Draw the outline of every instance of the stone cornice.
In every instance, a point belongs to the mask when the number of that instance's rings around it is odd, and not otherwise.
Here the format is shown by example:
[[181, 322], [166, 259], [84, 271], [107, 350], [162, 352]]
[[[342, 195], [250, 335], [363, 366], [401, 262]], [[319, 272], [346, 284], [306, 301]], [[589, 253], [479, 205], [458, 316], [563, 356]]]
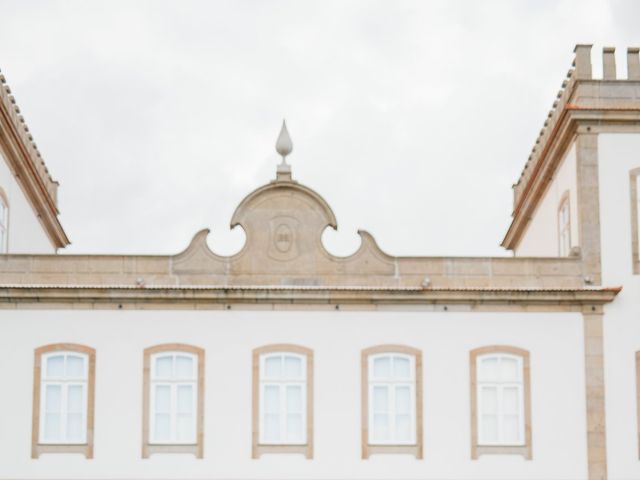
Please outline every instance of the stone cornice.
[[57, 199], [56, 200], [58, 183], [52, 179], [34, 143], [18, 107], [15, 104], [15, 100], [10, 94], [11, 90], [4, 83], [4, 77], [0, 76], [0, 151], [8, 163], [11, 170], [33, 208], [52, 244], [56, 248], [63, 248], [70, 243], [58, 218]]
[[249, 286], [210, 286], [190, 287], [168, 286], [140, 287], [102, 286], [0, 285], [0, 308], [17, 308], [21, 305], [29, 306], [40, 305], [55, 306], [56, 304], [66, 306], [73, 304], [74, 308], [147, 308], [230, 309], [234, 306], [245, 306], [250, 309], [252, 305], [291, 307], [315, 306], [336, 309], [349, 306], [384, 305], [409, 306], [443, 306], [446, 312], [448, 305], [465, 305], [492, 310], [501, 306], [517, 310], [582, 311], [586, 308], [595, 309], [601, 305], [612, 301], [622, 288], [560, 288], [556, 289], [530, 288], [446, 288], [392, 287], [380, 288], [363, 286], [337, 287]]
[[574, 137], [578, 133], [596, 133], [600, 131], [606, 131], [608, 127], [625, 128], [640, 128], [640, 106], [634, 106], [578, 105], [569, 103], [565, 105], [552, 129], [545, 138], [545, 142], [540, 148], [540, 153], [536, 158], [536, 162], [530, 167], [531, 171], [526, 178], [526, 181], [515, 201], [511, 224], [501, 244], [506, 248], [512, 250], [516, 248], [536, 207], [542, 198], [545, 192]]

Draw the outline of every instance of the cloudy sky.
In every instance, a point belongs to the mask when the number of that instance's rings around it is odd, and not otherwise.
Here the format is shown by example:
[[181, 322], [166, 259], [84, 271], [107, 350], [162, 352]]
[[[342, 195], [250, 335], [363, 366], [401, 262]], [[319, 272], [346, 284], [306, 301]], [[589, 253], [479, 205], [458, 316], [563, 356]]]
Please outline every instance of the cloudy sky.
[[602, 45], [618, 46], [618, 68], [623, 73], [626, 47], [640, 44], [640, 4], [637, 0], [421, 1], [114, 1], [0, 1], [0, 64], [53, 177], [60, 181], [61, 220], [71, 240], [67, 253], [175, 253], [184, 249], [197, 229], [211, 228], [210, 247], [225, 255], [240, 250], [244, 237], [239, 228], [229, 231], [229, 221], [236, 206], [249, 191], [273, 178], [278, 158], [273, 147], [284, 116], [295, 144], [290, 160], [295, 178], [323, 195], [337, 215], [339, 230], [324, 233], [325, 244], [332, 253], [347, 254], [358, 248], [357, 228], [369, 230], [386, 252], [399, 255], [506, 255], [499, 245], [509, 223], [512, 199], [511, 186], [519, 174], [571, 62], [575, 43], [593, 43], [595, 69], [598, 73]]

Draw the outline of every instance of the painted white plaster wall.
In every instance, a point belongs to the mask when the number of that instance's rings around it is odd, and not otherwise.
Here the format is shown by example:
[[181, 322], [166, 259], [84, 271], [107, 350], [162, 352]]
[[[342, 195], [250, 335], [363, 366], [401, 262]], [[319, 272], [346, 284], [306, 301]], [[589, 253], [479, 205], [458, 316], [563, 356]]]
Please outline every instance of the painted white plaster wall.
[[614, 479], [640, 478], [640, 461], [638, 457], [638, 444], [635, 352], [640, 350], [640, 276], [632, 274], [630, 190], [629, 181], [629, 171], [640, 166], [640, 134], [599, 134], [598, 141], [599, 181], [603, 285], [624, 287], [614, 302], [605, 308], [604, 329], [607, 435], [607, 443], [609, 478]]
[[11, 172], [5, 160], [0, 153], [0, 186], [5, 192], [8, 197], [9, 204], [8, 253], [55, 253], [55, 249], [44, 230], [27, 198]]
[[[19, 310], [0, 310], [0, 363], [4, 379], [0, 405], [0, 479], [64, 478], [69, 479], [127, 478], [332, 479], [571, 479], [586, 478], [586, 420], [582, 320], [578, 313], [483, 313], [448, 311], [243, 311]], [[74, 342], [97, 348], [96, 387], [95, 457], [92, 461], [76, 455], [45, 455], [34, 461], [30, 456], [34, 348], [56, 342]], [[251, 349], [257, 346], [283, 342], [301, 344], [315, 351], [315, 458], [309, 461], [298, 455], [267, 455], [257, 460], [251, 460]], [[167, 342], [182, 342], [206, 348], [205, 457], [202, 461], [187, 455], [158, 455], [141, 460], [142, 364], [144, 347]], [[360, 459], [360, 349], [383, 343], [407, 344], [422, 350], [424, 365], [424, 461], [401, 455], [379, 455], [367, 460]], [[470, 460], [469, 351], [476, 347], [497, 344], [515, 345], [531, 351], [533, 460], [527, 461], [519, 456], [485, 456], [475, 461]]]
[[537, 207], [516, 250], [516, 256], [544, 256], [549, 257], [558, 256], [558, 224], [557, 213], [563, 194], [569, 190], [571, 233], [571, 247], [579, 245], [579, 236], [577, 208], [577, 177], [575, 145], [572, 145], [558, 168], [555, 176]]

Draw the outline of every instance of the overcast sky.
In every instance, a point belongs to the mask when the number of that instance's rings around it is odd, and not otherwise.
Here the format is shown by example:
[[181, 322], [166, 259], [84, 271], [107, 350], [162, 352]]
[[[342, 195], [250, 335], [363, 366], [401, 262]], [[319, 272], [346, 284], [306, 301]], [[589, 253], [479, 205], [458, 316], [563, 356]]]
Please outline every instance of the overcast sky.
[[210, 227], [209, 246], [225, 255], [240, 250], [244, 236], [240, 228], [228, 230], [234, 208], [248, 192], [272, 179], [279, 159], [273, 148], [284, 116], [295, 146], [290, 159], [294, 178], [319, 192], [333, 208], [339, 228], [324, 235], [326, 247], [335, 254], [350, 254], [360, 245], [356, 229], [368, 230], [386, 252], [396, 255], [506, 255], [499, 244], [510, 222], [512, 189], [570, 64], [575, 43], [594, 43], [593, 60], [598, 73], [602, 45], [617, 46], [618, 71], [625, 72], [626, 46], [640, 45], [640, 4], [637, 0], [421, 1], [171, 1], [0, 1], [0, 65], [53, 176], [61, 183], [59, 198], [62, 224], [71, 240], [67, 253], [176, 253], [184, 249], [198, 229]]

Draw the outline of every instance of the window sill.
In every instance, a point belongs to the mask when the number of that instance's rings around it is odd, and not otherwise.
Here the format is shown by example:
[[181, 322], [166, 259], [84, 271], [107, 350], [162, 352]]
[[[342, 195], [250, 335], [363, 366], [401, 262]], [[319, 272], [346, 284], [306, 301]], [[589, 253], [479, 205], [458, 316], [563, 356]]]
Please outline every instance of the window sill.
[[362, 459], [368, 459], [371, 455], [382, 454], [400, 454], [413, 455], [417, 459], [423, 459], [422, 445], [415, 444], [411, 445], [392, 445], [368, 444], [363, 446]]
[[32, 454], [32, 458], [36, 459], [43, 454], [79, 454], [83, 455], [88, 459], [93, 459], [93, 445], [85, 443], [86, 444], [42, 444], [38, 443], [33, 446]]
[[143, 445], [143, 458], [148, 458], [152, 455], [157, 454], [191, 454], [199, 459], [203, 459], [203, 448], [201, 444], [148, 444]]
[[512, 446], [514, 445], [476, 445], [474, 454], [471, 458], [476, 459], [483, 455], [519, 455], [523, 456], [525, 460], [531, 460], [532, 456], [531, 447], [528, 445]]
[[256, 459], [265, 454], [300, 454], [305, 456], [305, 458], [309, 459], [313, 458], [313, 448], [311, 443], [306, 444], [258, 444], [253, 447], [252, 458]]

